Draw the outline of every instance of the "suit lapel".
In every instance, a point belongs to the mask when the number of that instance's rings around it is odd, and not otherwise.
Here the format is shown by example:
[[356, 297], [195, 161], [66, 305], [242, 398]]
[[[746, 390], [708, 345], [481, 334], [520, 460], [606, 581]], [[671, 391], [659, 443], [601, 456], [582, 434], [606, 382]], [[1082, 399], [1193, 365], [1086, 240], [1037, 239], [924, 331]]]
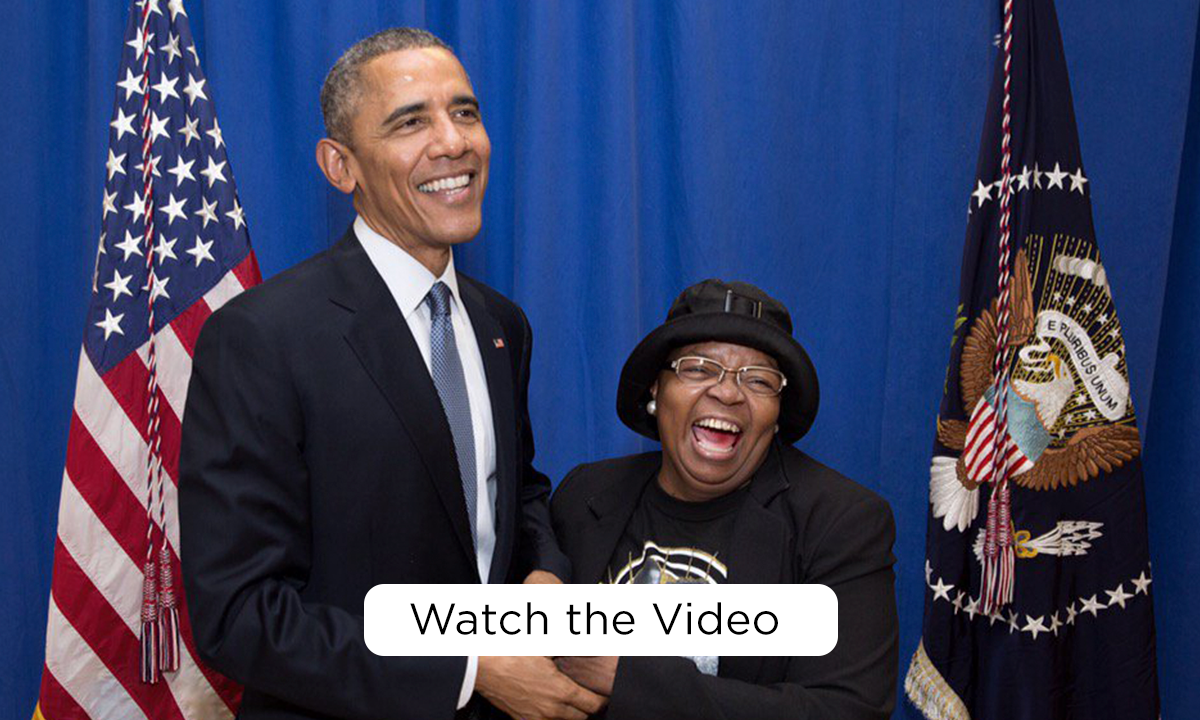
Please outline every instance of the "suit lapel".
[[460, 296], [470, 319], [483, 363], [491, 407], [493, 433], [496, 449], [496, 475], [497, 493], [494, 515], [496, 543], [489, 575], [490, 582], [504, 582], [517, 529], [513, 526], [517, 513], [515, 508], [522, 470], [517, 448], [516, 407], [511, 360], [502, 326], [489, 311], [482, 295], [470, 282], [459, 275]]
[[661, 454], [655, 453], [646, 456], [646, 462], [634, 467], [622, 478], [587, 500], [588, 508], [597, 519], [596, 523], [587, 523], [581, 530], [581, 536], [577, 546], [580, 554], [573, 573], [576, 582], [593, 583], [606, 581], [605, 570], [648, 482], [652, 482], [661, 463]]
[[340, 281], [330, 300], [356, 313], [344, 337], [401, 422], [416, 448], [450, 518], [460, 546], [475, 567], [475, 557], [463, 492], [451, 432], [431, 377], [409, 328], [384, 282], [350, 231], [336, 249]]
[[[770, 500], [789, 486], [783, 472], [778, 447], [775, 443], [757, 472], [748, 490], [749, 496], [742, 505], [735, 522], [728, 553], [729, 582], [741, 584], [777, 584], [788, 580], [786, 569], [791, 545], [788, 528], [781, 517], [766, 507]], [[753, 681], [759, 676], [764, 660], [763, 656], [730, 656], [719, 658], [719, 676]]]

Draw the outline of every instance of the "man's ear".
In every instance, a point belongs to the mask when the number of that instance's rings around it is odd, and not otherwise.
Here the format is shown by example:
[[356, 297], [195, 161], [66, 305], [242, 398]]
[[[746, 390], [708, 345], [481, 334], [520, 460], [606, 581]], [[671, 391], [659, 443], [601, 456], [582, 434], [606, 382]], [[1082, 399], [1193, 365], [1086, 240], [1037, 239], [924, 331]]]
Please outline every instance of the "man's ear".
[[655, 380], [651, 387], [649, 389], [652, 399], [656, 399], [657, 394], [658, 390], [658, 380]]
[[357, 183], [350, 170], [350, 165], [352, 161], [350, 149], [343, 144], [330, 138], [323, 138], [317, 142], [316, 151], [316, 161], [329, 183], [342, 192], [348, 194], [353, 193]]

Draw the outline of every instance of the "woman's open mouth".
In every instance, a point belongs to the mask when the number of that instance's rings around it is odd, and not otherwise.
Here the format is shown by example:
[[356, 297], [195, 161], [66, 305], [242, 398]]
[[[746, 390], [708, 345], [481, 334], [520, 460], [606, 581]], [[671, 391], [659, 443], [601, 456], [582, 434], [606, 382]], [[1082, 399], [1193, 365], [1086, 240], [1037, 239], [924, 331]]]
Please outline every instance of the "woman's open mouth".
[[692, 436], [698, 450], [704, 455], [712, 459], [724, 459], [732, 456], [742, 436], [743, 431], [738, 425], [730, 421], [711, 417], [707, 417], [696, 421], [691, 428]]

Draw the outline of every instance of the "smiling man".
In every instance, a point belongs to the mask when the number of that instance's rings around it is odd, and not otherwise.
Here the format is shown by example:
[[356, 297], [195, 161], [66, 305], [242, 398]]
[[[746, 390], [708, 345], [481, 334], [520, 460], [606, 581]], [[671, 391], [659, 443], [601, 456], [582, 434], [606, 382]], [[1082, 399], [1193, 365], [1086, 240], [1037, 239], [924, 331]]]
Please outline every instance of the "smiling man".
[[197, 647], [206, 661], [246, 685], [240, 718], [402, 717], [415, 718], [489, 717], [503, 710], [516, 718], [577, 718], [600, 710], [604, 700], [568, 679], [546, 658], [463, 657], [403, 658], [375, 656], [364, 644], [362, 612], [366, 591], [380, 583], [559, 582], [570, 569], [551, 532], [547, 503], [549, 482], [532, 468], [533, 445], [526, 404], [532, 333], [518, 306], [454, 269], [453, 247], [478, 235], [491, 148], [468, 75], [447, 46], [426, 31], [395, 27], [352, 46], [330, 70], [320, 95], [328, 136], [317, 143], [317, 163], [333, 187], [352, 196], [358, 218], [336, 246], [236, 298], [208, 319], [197, 345], [183, 431], [180, 494], [184, 578]]

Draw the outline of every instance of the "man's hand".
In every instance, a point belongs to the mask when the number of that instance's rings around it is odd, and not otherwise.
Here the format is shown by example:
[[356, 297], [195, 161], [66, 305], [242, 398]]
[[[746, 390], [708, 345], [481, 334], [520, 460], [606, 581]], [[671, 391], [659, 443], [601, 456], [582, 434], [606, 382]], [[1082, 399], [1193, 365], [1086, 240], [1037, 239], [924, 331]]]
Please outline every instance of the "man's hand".
[[555, 662], [560, 671], [585, 688], [606, 697], [611, 695], [619, 659], [619, 656], [567, 656], [555, 658]]
[[523, 584], [563, 584], [562, 580], [552, 573], [544, 570], [534, 570], [524, 579]]
[[531, 657], [479, 656], [475, 690], [490, 702], [516, 720], [584, 720], [589, 715], [599, 712], [606, 703], [606, 699], [580, 686], [559, 671], [548, 657]]

